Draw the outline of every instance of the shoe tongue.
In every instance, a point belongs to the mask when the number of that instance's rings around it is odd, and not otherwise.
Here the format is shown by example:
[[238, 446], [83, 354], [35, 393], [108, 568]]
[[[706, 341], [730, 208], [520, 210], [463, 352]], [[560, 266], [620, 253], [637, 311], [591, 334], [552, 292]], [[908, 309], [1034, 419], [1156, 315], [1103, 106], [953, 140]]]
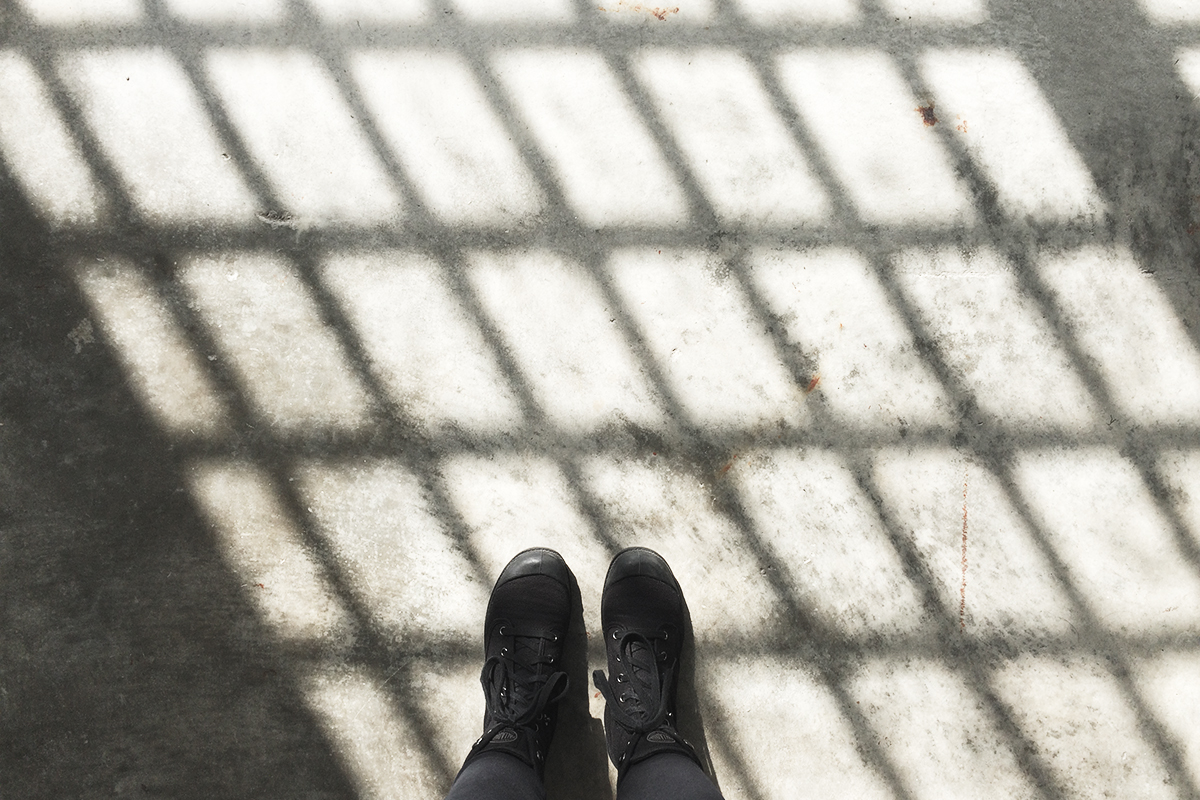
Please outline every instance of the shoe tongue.
[[633, 709], [648, 718], [654, 714], [657, 708], [661, 689], [655, 653], [649, 642], [638, 635], [627, 641], [624, 654], [629, 676], [637, 702]]
[[538, 660], [541, 655], [542, 647], [542, 640], [535, 637], [515, 636], [514, 639], [512, 659], [515, 675], [520, 680], [541, 677], [545, 670], [544, 664]]

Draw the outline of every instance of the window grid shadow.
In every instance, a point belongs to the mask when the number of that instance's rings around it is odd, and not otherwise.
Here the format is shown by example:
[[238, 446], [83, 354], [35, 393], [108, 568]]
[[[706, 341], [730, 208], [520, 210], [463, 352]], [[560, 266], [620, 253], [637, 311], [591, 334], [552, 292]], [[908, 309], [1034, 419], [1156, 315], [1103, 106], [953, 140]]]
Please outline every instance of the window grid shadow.
[[[1120, 416], [1111, 392], [1033, 267], [1030, 253], [1045, 245], [1106, 241], [1106, 230], [1068, 225], [1036, 229], [1003, 219], [993, 186], [952, 136], [937, 131], [984, 221], [960, 230], [887, 233], [865, 223], [781, 85], [773, 59], [780, 52], [807, 46], [867, 46], [887, 53], [916, 97], [928, 96], [911, 53], [921, 47], [991, 45], [995, 34], [978, 28], [895, 31], [873, 1], [860, 24], [815, 29], [796, 26], [765, 31], [750, 26], [727, 0], [718, 3], [713, 28], [625, 32], [606, 27], [584, 2], [576, 2], [577, 27], [463, 24], [448, 6], [434, 6], [434, 21], [423, 28], [383, 28], [373, 37], [338, 27], [339, 45], [309, 4], [291, 0], [280, 26], [201, 25], [176, 21], [161, 0], [145, 0], [146, 25], [110, 30], [87, 27], [46, 29], [15, 9], [6, 42], [28, 57], [97, 181], [114, 216], [114, 225], [101, 233], [60, 235], [62, 252], [96, 251], [157, 262], [145, 270], [197, 353], [220, 352], [205, 322], [182, 298], [170, 260], [163, 253], [274, 249], [281, 252], [315, 300], [322, 324], [333, 333], [354, 375], [370, 397], [371, 431], [360, 438], [319, 433], [296, 440], [275, 434], [247, 400], [247, 390], [222, 362], [201, 359], [230, 410], [235, 430], [224, 441], [182, 443], [180, 459], [218, 455], [246, 458], [265, 473], [339, 600], [350, 610], [357, 635], [351, 662], [379, 677], [403, 673], [388, 689], [447, 785], [456, 770], [432, 745], [433, 723], [402, 688], [414, 660], [377, 625], [289, 479], [305, 460], [387, 455], [418, 474], [436, 516], [468, 559], [477, 581], [489, 585], [488, 569], [440, 474], [445, 452], [531, 451], [548, 456], [565, 476], [575, 502], [605, 552], [616, 552], [617, 536], [581, 471], [580, 458], [611, 452], [601, 439], [553, 431], [528, 376], [465, 277], [465, 252], [542, 245], [581, 265], [618, 321], [621, 335], [670, 419], [667, 431], [641, 449], [669, 449], [699, 475], [711, 475], [754, 435], [699, 425], [690, 416], [604, 266], [617, 247], [670, 242], [709, 250], [730, 242], [723, 256], [758, 325], [773, 331], [770, 344], [798, 390], [810, 371], [804, 356], [788, 346], [745, 269], [752, 246], [845, 243], [864, 256], [939, 384], [957, 406], [957, 424], [951, 430], [931, 430], [917, 445], [950, 443], [990, 467], [1065, 591], [1085, 630], [1082, 643], [1050, 642], [1058, 653], [1089, 647], [1103, 653], [1142, 734], [1184, 797], [1200, 797], [1182, 756], [1182, 747], [1153, 713], [1131, 675], [1128, 657], [1154, 651], [1171, 637], [1137, 642], [1111, 636], [1100, 622], [1013, 477], [1013, 455], [1032, 440], [989, 420], [941, 352], [892, 273], [891, 258], [906, 245], [978, 243], [995, 247], [1015, 269], [1020, 291], [1035, 301], [1089, 392], [1108, 415]], [[344, 225], [310, 231], [234, 231], [151, 225], [142, 220], [114, 165], [54, 67], [59, 54], [84, 45], [163, 46], [181, 64], [210, 124], [264, 213], [286, 211], [205, 77], [203, 55], [216, 44], [241, 47], [251, 42], [312, 52], [328, 70], [406, 208], [401, 229], [357, 231]], [[521, 442], [521, 437], [430, 437], [389, 395], [353, 323], [320, 276], [321, 257], [332, 252], [385, 245], [432, 256], [519, 403], [527, 430], [551, 430], [544, 445]], [[539, 229], [517, 235], [439, 222], [379, 130], [346, 65], [346, 54], [365, 46], [392, 49], [421, 45], [463, 56], [547, 201]], [[845, 460], [859, 489], [883, 522], [893, 548], [936, 623], [932, 638], [909, 637], [866, 643], [824, 627], [798, 593], [796, 578], [754, 525], [737, 490], [728, 482], [710, 482], [720, 512], [736, 527], [740, 548], [753, 554], [796, 633], [767, 642], [738, 642], [743, 651], [780, 654], [817, 669], [875, 769], [898, 799], [913, 796], [846, 687], [847, 671], [862, 653], [931, 652], [967, 682], [1027, 775], [1047, 799], [1067, 794], [992, 685], [992, 668], [982, 665], [995, 643], [958, 635], [956, 615], [941, 602], [933, 576], [870, 477], [871, 435], [842, 429], [819, 400], [812, 401], [810, 430], [791, 431], [777, 446], [807, 445], [832, 450]], [[831, 221], [794, 230], [760, 231], [723, 223], [628, 62], [636, 48], [729, 48], [748, 60], [790, 134], [833, 203]], [[576, 219], [552, 166], [489, 67], [497, 48], [569, 42], [601, 54], [687, 199], [690, 217], [683, 230], [591, 229]], [[1200, 446], [1200, 430], [1183, 425], [1176, 429], [1093, 434], [1096, 442], [1116, 446], [1134, 465], [1192, 572], [1200, 575], [1200, 552], [1158, 474], [1155, 457], [1166, 444]], [[728, 734], [729, 722], [709, 713], [710, 726], [755, 800], [767, 797]], [[417, 646], [422, 655], [458, 662], [469, 656], [454, 643], [433, 639]], [[1178, 33], [1180, 42], [1200, 42], [1200, 30]], [[1062, 444], [1077, 444], [1088, 437], [1062, 435]], [[1176, 651], [1199, 646], [1170, 639]]]

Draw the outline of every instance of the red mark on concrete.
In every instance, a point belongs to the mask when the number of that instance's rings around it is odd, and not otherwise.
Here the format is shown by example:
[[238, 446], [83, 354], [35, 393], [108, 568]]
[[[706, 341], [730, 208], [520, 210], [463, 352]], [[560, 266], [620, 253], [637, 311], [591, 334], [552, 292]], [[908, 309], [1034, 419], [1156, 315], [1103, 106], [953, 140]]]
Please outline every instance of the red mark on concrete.
[[916, 109], [921, 115], [924, 125], [929, 126], [935, 125], [938, 121], [938, 119], [934, 111], [935, 105], [931, 100], [928, 105], [920, 106]]
[[257, 583], [259, 584], [255, 584], [260, 588], [265, 589], [265, 585], [261, 583]]
[[816, 374], [818, 375], [813, 376], [805, 389], [805, 394], [807, 395], [814, 391], [817, 387], [821, 379], [820, 374]]
[[961, 575], [959, 616], [960, 620], [960, 631], [965, 631], [965, 598], [968, 560], [967, 556], [968, 520], [967, 494], [968, 490], [968, 468], [964, 467], [963, 501], [962, 514], [961, 557]]
[[725, 475], [731, 468], [736, 460], [739, 456], [738, 454], [734, 454], [730, 461], [721, 468], [718, 474], [721, 476]]
[[967, 121], [959, 117], [960, 123], [955, 127], [958, 131], [964, 134], [968, 132], [968, 125]]

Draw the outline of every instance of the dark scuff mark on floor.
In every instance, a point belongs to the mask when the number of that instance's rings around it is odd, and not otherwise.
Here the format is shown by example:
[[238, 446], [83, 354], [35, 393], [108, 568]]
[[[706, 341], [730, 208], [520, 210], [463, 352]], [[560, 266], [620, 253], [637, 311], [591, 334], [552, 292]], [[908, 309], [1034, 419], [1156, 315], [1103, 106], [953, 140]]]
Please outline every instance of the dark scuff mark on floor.
[[967, 504], [968, 482], [968, 473], [969, 467], [964, 467], [962, 522], [961, 545], [961, 573], [959, 613], [960, 631], [965, 631], [965, 595], [966, 591], [968, 559], [967, 552], [968, 530], [968, 509]]

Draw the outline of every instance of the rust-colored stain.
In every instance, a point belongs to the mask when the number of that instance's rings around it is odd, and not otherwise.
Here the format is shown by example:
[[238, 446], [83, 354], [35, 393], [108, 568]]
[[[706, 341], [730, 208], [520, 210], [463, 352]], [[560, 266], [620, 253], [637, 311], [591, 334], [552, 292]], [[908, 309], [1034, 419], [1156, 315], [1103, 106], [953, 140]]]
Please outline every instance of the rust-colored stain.
[[821, 375], [816, 373], [812, 378], [808, 384], [805, 389], [805, 394], [807, 395], [812, 393], [817, 387], [821, 379]]
[[720, 469], [718, 475], [723, 476], [730, 470], [736, 460], [739, 456], [738, 454], [734, 454], [732, 458]]
[[265, 589], [265, 585], [261, 583], [258, 583], [256, 584], [259, 588], [264, 589]]
[[927, 105], [919, 106], [916, 110], [921, 114], [924, 125], [929, 126], [935, 125], [938, 121], [935, 111], [935, 104], [931, 100]]
[[958, 131], [964, 134], [968, 132], [968, 122], [960, 117], [960, 123], [955, 127]]
[[965, 631], [965, 598], [968, 560], [967, 553], [968, 527], [968, 510], [967, 503], [968, 481], [968, 468], [964, 467], [961, 546], [961, 573], [959, 617], [960, 621], [960, 631]]
[[624, 10], [647, 13], [661, 21], [665, 21], [669, 15], [679, 13], [680, 7], [666, 8], [662, 8], [642, 5], [641, 3], [630, 4], [626, 4], [625, 0], [617, 0], [619, 1], [610, 7], [598, 7], [600, 11], [611, 12], [618, 12]]

